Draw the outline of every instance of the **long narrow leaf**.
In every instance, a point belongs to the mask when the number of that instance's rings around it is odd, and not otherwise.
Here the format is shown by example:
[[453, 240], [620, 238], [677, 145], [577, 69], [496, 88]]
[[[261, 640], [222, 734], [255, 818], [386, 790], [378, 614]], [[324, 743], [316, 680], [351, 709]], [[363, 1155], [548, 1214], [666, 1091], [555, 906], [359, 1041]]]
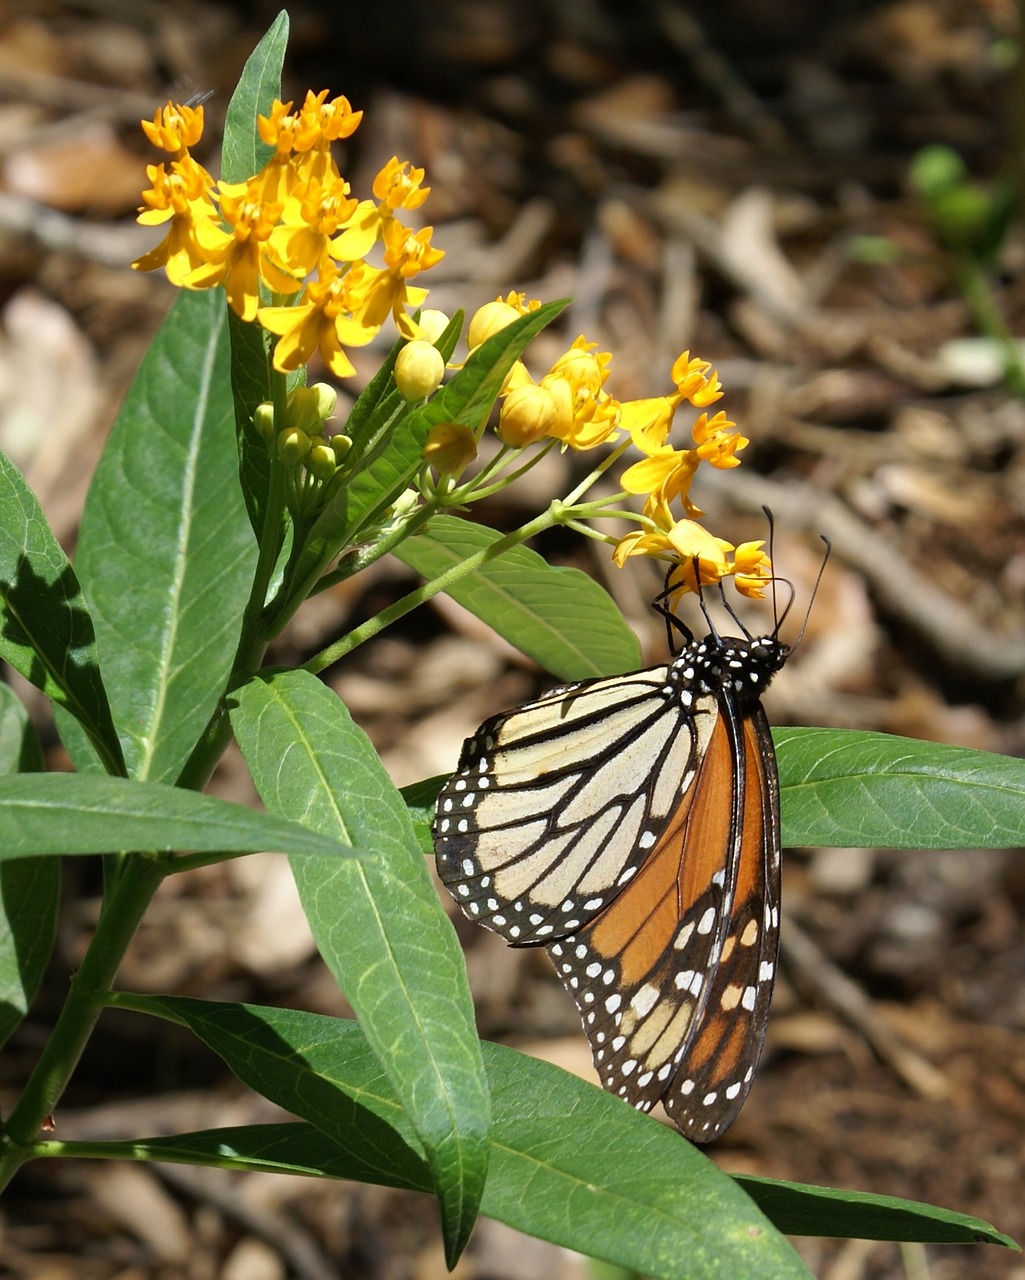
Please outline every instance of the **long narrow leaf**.
[[[721, 1280], [723, 1276], [808, 1280], [810, 1275], [793, 1250], [743, 1192], [702, 1153], [676, 1133], [601, 1090], [557, 1068], [502, 1046], [483, 1044], [493, 1103], [490, 1171], [481, 1211], [522, 1231], [632, 1269], [656, 1280]], [[337, 1151], [305, 1144], [305, 1157], [323, 1174], [352, 1167], [346, 1161], [384, 1160], [397, 1140], [416, 1152], [417, 1138], [392, 1087], [355, 1022], [289, 1010], [135, 995], [115, 997], [118, 1004], [175, 1020], [191, 1028], [250, 1086], [316, 1127], [345, 1153], [339, 1166]], [[416, 1169], [401, 1146], [396, 1181], [415, 1185]], [[382, 1121], [397, 1135], [367, 1151], [366, 1134], [376, 1134]]]
[[[573, 568], [552, 566], [530, 548], [517, 545], [450, 587], [448, 594], [497, 631], [502, 636], [560, 679], [574, 680], [635, 670], [640, 664], [640, 645], [607, 592], [589, 576]], [[433, 579], [480, 550], [498, 543], [501, 535], [475, 522], [450, 516], [436, 516], [421, 533], [402, 543], [393, 554], [428, 579]]]
[[65, 708], [80, 725], [92, 747], [110, 772], [123, 772], [124, 762], [99, 668], [93, 624], [79, 582], [48, 524], [40, 506], [13, 463], [0, 452], [0, 656], [58, 706]]
[[306, 856], [346, 859], [356, 853], [352, 848], [284, 819], [166, 784], [138, 782], [126, 779], [66, 774], [30, 774], [0, 779], [0, 861], [37, 855], [84, 854], [146, 850], [169, 852], [185, 850], [204, 853], [279, 850]]
[[784, 845], [937, 849], [1017, 847], [1025, 843], [1025, 761], [988, 752], [914, 740], [881, 733], [816, 728], [775, 730], [778, 756]]
[[412, 1123], [431, 1169], [439, 1197], [450, 1264], [458, 1257], [476, 1217], [487, 1168], [488, 1097], [463, 959], [456, 936], [431, 884], [404, 805], [368, 740], [332, 692], [308, 673], [297, 671], [251, 682], [239, 693], [232, 726], [267, 809], [352, 845], [373, 850], [375, 856], [362, 862], [315, 868], [296, 858], [292, 864], [302, 901], [322, 955], [347, 996]]
[[282, 9], [248, 58], [226, 114], [223, 139], [221, 175], [225, 182], [239, 183], [258, 173], [272, 153], [272, 149], [259, 138], [256, 128], [257, 114], [268, 114], [272, 100], [280, 94], [281, 75], [289, 32], [289, 15]]
[[[340, 1147], [312, 1125], [297, 1122], [231, 1127], [123, 1142], [89, 1143], [89, 1154], [111, 1158], [153, 1160], [252, 1171], [257, 1170], [302, 1176], [342, 1178], [419, 1191], [428, 1190], [431, 1182], [425, 1165], [393, 1130], [365, 1110], [358, 1115], [367, 1142]], [[868, 1193], [784, 1182], [748, 1175], [732, 1176], [779, 1230], [787, 1234], [964, 1245], [988, 1243], [1018, 1251], [1018, 1243], [980, 1218], [924, 1203]]]
[[794, 1235], [961, 1244], [990, 1243], [1021, 1251], [1016, 1242], [981, 1219], [941, 1207], [884, 1195], [781, 1181], [748, 1175], [736, 1175], [737, 1181], [781, 1231]]
[[179, 297], [147, 353], [110, 436], [88, 496], [82, 522], [76, 562], [95, 623], [97, 644], [115, 720], [124, 740], [129, 771], [133, 777], [158, 781], [176, 778], [213, 711], [229, 674], [255, 564], [255, 547], [238, 484], [231, 390], [226, 309], [220, 289], [208, 294], [186, 293]]

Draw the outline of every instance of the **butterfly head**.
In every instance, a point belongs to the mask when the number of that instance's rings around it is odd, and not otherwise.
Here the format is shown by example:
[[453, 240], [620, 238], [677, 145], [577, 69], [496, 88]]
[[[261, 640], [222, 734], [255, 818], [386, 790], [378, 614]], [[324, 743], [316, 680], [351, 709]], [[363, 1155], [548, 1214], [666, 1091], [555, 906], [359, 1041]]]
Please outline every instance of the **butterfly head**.
[[759, 636], [724, 636], [712, 631], [703, 640], [691, 642], [676, 658], [673, 665], [685, 684], [694, 685], [713, 693], [724, 692], [738, 705], [743, 706], [758, 701], [776, 673], [782, 668], [791, 650], [774, 634]]

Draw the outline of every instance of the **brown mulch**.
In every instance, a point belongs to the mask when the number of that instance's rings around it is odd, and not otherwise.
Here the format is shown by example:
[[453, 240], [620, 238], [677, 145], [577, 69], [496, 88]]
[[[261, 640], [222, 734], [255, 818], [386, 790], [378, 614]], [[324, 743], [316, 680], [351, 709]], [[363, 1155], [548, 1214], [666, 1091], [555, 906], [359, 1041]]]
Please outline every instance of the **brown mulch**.
[[[930, 141], [954, 146], [981, 182], [1006, 174], [1025, 137], [1025, 80], [1012, 69], [1017, 12], [1011, 0], [867, 0], [559, 5], [526, 0], [389, 0], [358, 6], [294, 3], [288, 94], [328, 86], [368, 112], [346, 164], [356, 191], [395, 152], [427, 167], [436, 240], [449, 253], [432, 280], [432, 306], [469, 309], [507, 289], [576, 299], [563, 338], [581, 331], [615, 353], [612, 390], [622, 399], [659, 392], [673, 356], [687, 347], [718, 366], [729, 412], [752, 440], [743, 467], [698, 494], [713, 528], [738, 541], [764, 533], [763, 504], [777, 517], [776, 560], [807, 601], [827, 531], [836, 547], [802, 645], [766, 700], [773, 722], [869, 728], [1021, 755], [1025, 642], [1025, 408], [968, 340], [978, 336], [945, 254], [907, 183], [911, 156]], [[784, 961], [764, 1065], [745, 1112], [713, 1153], [727, 1168], [924, 1199], [972, 1213], [1025, 1240], [1025, 867], [1018, 852], [930, 854], [825, 849], [787, 855]], [[172, 291], [126, 267], [154, 238], [132, 222], [147, 151], [136, 124], [169, 94], [211, 88], [214, 121], [275, 6], [9, 2], [0, 21], [0, 443], [23, 470], [70, 548], [89, 476], [124, 390]], [[431, 1203], [382, 1189], [190, 1170], [58, 1163], [27, 1168], [0, 1209], [0, 1277], [433, 1277], [445, 1274]], [[281, 859], [244, 859], [177, 879], [156, 900], [121, 977], [126, 987], [345, 1010], [314, 954]], [[400, 784], [451, 769], [461, 741], [484, 718], [541, 688], [543, 676], [460, 610], [437, 601], [329, 674]], [[60, 1114], [62, 1135], [111, 1137], [267, 1118], [186, 1038], [127, 1017], [106, 1017]], [[589, 1071], [574, 1008], [543, 960], [460, 922], [483, 1032]], [[796, 1243], [819, 1277], [1022, 1280], [1025, 1264], [1009, 1251], [806, 1241]], [[72, 867], [51, 978], [0, 1064], [5, 1106], [37, 1052], [96, 914], [96, 884], [87, 865]], [[317, 599], [283, 639], [278, 659], [293, 661], [403, 591], [408, 571], [383, 563], [355, 584]], [[468, 1279], [585, 1276], [583, 1261], [483, 1222], [458, 1273]], [[653, 661], [664, 644], [643, 568], [620, 574], [590, 547], [560, 534], [541, 549], [597, 575], [641, 632]], [[992, 269], [997, 301], [1011, 333], [1025, 334], [1025, 234], [1017, 223]], [[522, 496], [505, 494], [487, 516], [510, 528], [568, 483], [572, 461], [555, 459]], [[234, 799], [252, 796], [243, 765], [230, 755], [217, 782]]]

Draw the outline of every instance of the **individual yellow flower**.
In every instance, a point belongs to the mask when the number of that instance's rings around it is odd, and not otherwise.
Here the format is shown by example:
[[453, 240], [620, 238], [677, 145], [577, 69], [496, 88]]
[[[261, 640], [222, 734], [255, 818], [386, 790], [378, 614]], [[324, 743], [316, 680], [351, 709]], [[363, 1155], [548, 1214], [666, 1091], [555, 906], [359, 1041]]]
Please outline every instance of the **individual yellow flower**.
[[590, 343], [581, 335], [555, 363], [539, 383], [552, 394], [556, 412], [555, 419], [547, 434], [578, 450], [589, 449], [612, 438], [618, 430], [620, 413], [619, 403], [603, 391], [611, 360], [611, 353], [596, 353], [596, 344]]
[[707, 413], [702, 413], [693, 425], [692, 432], [699, 457], [719, 469], [729, 469], [740, 465], [740, 459], [735, 456], [736, 452], [746, 447], [750, 440], [734, 430], [736, 423], [726, 417], [725, 412], [719, 411], [709, 420]]
[[622, 402], [620, 424], [623, 429], [627, 430], [635, 447], [650, 456], [664, 448], [670, 432], [678, 400], [673, 396], [662, 396]]
[[364, 257], [379, 238], [383, 238], [386, 226], [394, 217], [398, 209], [414, 210], [422, 205], [430, 192], [430, 187], [420, 187], [425, 173], [422, 168], [413, 168], [410, 163], [393, 156], [375, 177], [372, 190], [377, 200], [361, 201], [350, 214], [347, 224], [336, 239], [331, 251], [333, 256], [340, 260], [351, 260]]
[[187, 288], [202, 289], [223, 283], [229, 305], [238, 316], [248, 322], [255, 320], [260, 301], [258, 288], [262, 279], [273, 292], [294, 294], [301, 286], [301, 281], [288, 273], [278, 264], [268, 244], [277, 227], [281, 211], [281, 205], [264, 203], [252, 197], [253, 188], [246, 184], [222, 185], [220, 192], [220, 211], [231, 230], [220, 233], [217, 243], [204, 251], [205, 264], [193, 270], [183, 282]]
[[316, 94], [309, 90], [298, 112], [299, 126], [295, 140], [295, 151], [307, 152], [315, 148], [327, 149], [331, 143], [351, 136], [359, 126], [364, 112], [353, 110], [347, 98], [341, 95], [327, 101], [328, 90], [323, 90]]
[[274, 238], [274, 248], [280, 255], [282, 263], [290, 273], [301, 279], [312, 273], [328, 251], [330, 239], [351, 214], [357, 203], [355, 199], [349, 197], [349, 185], [342, 178], [330, 175], [324, 180], [312, 178], [304, 182], [297, 179], [285, 183], [287, 190], [281, 216], [281, 226]]
[[434, 266], [445, 253], [429, 244], [433, 228], [427, 227], [414, 233], [393, 220], [385, 230], [385, 269], [366, 267], [361, 276], [359, 286], [353, 288], [353, 298], [356, 303], [355, 315], [365, 326], [379, 328], [391, 313], [400, 335], [410, 339], [417, 337], [416, 326], [406, 312], [406, 308], [414, 309], [426, 299], [429, 290], [406, 283], [411, 277]]
[[350, 136], [359, 125], [363, 113], [353, 111], [347, 99], [340, 96], [328, 102], [326, 89], [315, 95], [310, 90], [297, 113], [298, 124], [293, 137], [293, 164], [297, 173], [305, 180], [316, 178], [322, 181], [339, 175], [330, 147], [332, 142]]
[[773, 579], [773, 567], [770, 558], [763, 550], [764, 540], [758, 540], [737, 545], [733, 559], [734, 563], [733, 568], [734, 579], [738, 592], [750, 598], [762, 598], [766, 587]]
[[180, 158], [182, 153], [199, 141], [203, 132], [204, 112], [201, 104], [194, 107], [169, 102], [165, 106], [157, 110], [152, 121], [143, 120], [140, 125], [151, 144], [163, 150], [177, 154]]
[[262, 327], [279, 336], [273, 359], [274, 367], [282, 373], [299, 369], [318, 351], [329, 369], [337, 377], [352, 376], [355, 370], [342, 348], [363, 346], [372, 341], [378, 329], [353, 316], [352, 290], [358, 286], [362, 265], [355, 266], [343, 277], [328, 259], [321, 267], [320, 278], [309, 283], [301, 301], [293, 306], [261, 307], [256, 316]]
[[675, 361], [671, 370], [671, 378], [677, 388], [677, 393], [680, 398], [686, 400], [696, 408], [706, 408], [722, 397], [723, 392], [715, 371], [708, 376], [711, 369], [710, 363], [697, 358], [691, 359], [689, 351], [685, 351]]
[[189, 155], [171, 163], [169, 168], [163, 164], [147, 166], [147, 174], [152, 186], [141, 194], [145, 205], [137, 219], [142, 225], [159, 225], [170, 222], [166, 236], [160, 244], [133, 262], [132, 269], [145, 270], [165, 268], [170, 281], [181, 288], [189, 274], [202, 265], [222, 234], [214, 205], [210, 197], [214, 182], [210, 174]]
[[669, 446], [665, 446], [633, 464], [624, 472], [620, 482], [626, 492], [637, 494], [650, 493], [663, 486], [673, 477], [680, 491], [686, 491], [700, 461], [697, 450], [676, 450]]
[[[732, 545], [715, 537], [693, 520], [674, 521], [670, 516], [653, 529], [633, 531], [620, 539], [613, 553], [613, 559], [621, 568], [630, 556], [643, 555], [678, 562], [670, 585], [682, 591], [695, 591], [699, 585], [710, 585], [720, 582], [730, 571], [727, 553], [732, 550]], [[695, 563], [698, 567], [698, 577], [695, 576]]]

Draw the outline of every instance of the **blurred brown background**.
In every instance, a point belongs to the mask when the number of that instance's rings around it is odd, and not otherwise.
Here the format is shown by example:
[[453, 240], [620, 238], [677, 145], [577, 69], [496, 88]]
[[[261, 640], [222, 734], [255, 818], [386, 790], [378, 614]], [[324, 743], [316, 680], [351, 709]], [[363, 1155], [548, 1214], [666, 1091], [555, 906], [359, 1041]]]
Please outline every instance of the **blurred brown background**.
[[[664, 391], [672, 358], [686, 347], [715, 363], [728, 393], [722, 405], [752, 440], [741, 469], [694, 492], [714, 530], [736, 541], [764, 534], [763, 503], [777, 516], [776, 564], [807, 601], [825, 531], [836, 545], [804, 642], [767, 699], [774, 723], [848, 725], [1021, 755], [1025, 659], [1025, 403], [1001, 378], [1001, 348], [983, 333], [959, 282], [956, 260], [909, 181], [914, 155], [928, 143], [954, 147], [977, 182], [1021, 184], [1025, 113], [1021, 15], [1012, 0], [674, 3], [670, 0], [396, 0], [335, 4], [294, 2], [285, 97], [326, 86], [368, 112], [342, 163], [358, 195], [392, 153], [425, 166], [433, 192], [424, 212], [448, 256], [431, 277], [431, 306], [469, 309], [509, 288], [575, 300], [563, 332], [538, 341], [538, 369], [580, 331], [615, 354], [610, 390], [622, 399]], [[786, 857], [784, 959], [764, 1066], [743, 1116], [712, 1154], [728, 1168], [938, 1201], [1025, 1238], [1025, 865], [1019, 852], [936, 854], [799, 850]], [[118, 403], [172, 292], [126, 265], [156, 239], [133, 222], [148, 151], [136, 122], [169, 96], [210, 89], [207, 163], [215, 156], [219, 121], [245, 58], [276, 12], [274, 5], [106, 0], [70, 4], [6, 1], [0, 21], [0, 444], [23, 468], [69, 550], [88, 480]], [[431, 1202], [385, 1190], [174, 1168], [54, 1165], [27, 1168], [0, 1210], [0, 1277], [433, 1278], [445, 1274]], [[282, 860], [266, 856], [175, 878], [159, 895], [121, 977], [126, 986], [346, 1012], [314, 954]], [[544, 676], [461, 611], [439, 600], [328, 674], [401, 783], [448, 770], [478, 721], [542, 688]], [[146, 1134], [268, 1117], [187, 1038], [138, 1018], [106, 1015], [58, 1119], [63, 1136]], [[543, 961], [460, 921], [483, 1031], [589, 1072], [589, 1056], [571, 1003]], [[1019, 1257], [998, 1251], [799, 1240], [815, 1274], [832, 1280], [1025, 1276]], [[85, 862], [72, 866], [51, 980], [0, 1064], [0, 1089], [14, 1089], [36, 1052], [97, 913], [97, 882]], [[281, 643], [279, 661], [300, 658], [407, 589], [409, 572], [390, 562], [310, 605]], [[483, 1222], [458, 1273], [469, 1280], [571, 1280], [591, 1274], [585, 1261]], [[641, 632], [650, 661], [665, 651], [644, 566], [615, 571], [601, 549], [558, 534], [541, 549], [598, 576]], [[1013, 220], [983, 264], [996, 312], [1012, 335], [1025, 334], [1025, 234]], [[569, 485], [574, 459], [553, 459], [522, 496], [505, 493], [485, 514], [497, 527], [513, 527]], [[229, 756], [216, 784], [236, 800], [252, 796], [241, 765]], [[60, 747], [49, 730], [50, 767], [63, 767]], [[381, 351], [356, 353], [367, 376]]]

